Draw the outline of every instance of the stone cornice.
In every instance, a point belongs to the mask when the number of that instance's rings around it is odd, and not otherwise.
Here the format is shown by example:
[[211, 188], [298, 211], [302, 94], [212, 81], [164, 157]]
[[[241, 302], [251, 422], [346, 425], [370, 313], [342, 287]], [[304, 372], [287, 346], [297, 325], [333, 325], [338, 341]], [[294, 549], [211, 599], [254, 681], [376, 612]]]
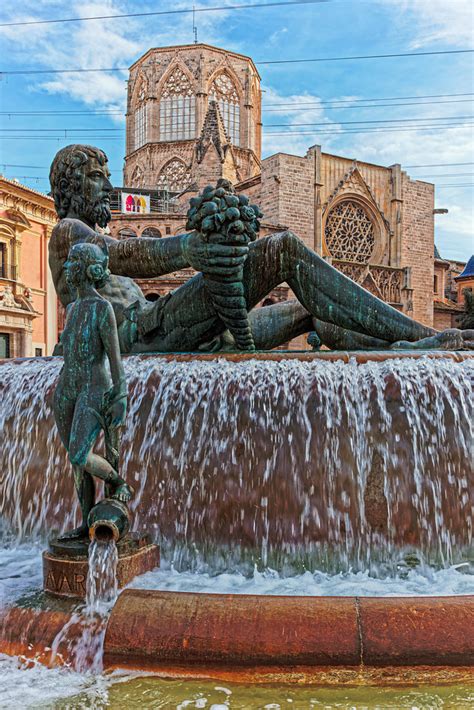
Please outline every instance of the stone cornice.
[[5, 195], [13, 196], [18, 202], [31, 207], [39, 207], [47, 212], [45, 216], [38, 214], [32, 215], [35, 220], [48, 222], [53, 224], [57, 221], [57, 217], [53, 199], [47, 195], [19, 183], [13, 180], [0, 176], [0, 204], [5, 210], [12, 209], [17, 209], [21, 212], [21, 206], [7, 204], [5, 199], [1, 199]]

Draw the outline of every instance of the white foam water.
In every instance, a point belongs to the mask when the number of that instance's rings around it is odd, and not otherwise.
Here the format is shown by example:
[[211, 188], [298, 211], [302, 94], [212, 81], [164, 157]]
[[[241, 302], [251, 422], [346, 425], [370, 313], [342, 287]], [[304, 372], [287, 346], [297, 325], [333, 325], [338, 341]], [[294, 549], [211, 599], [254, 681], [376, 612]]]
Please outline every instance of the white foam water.
[[117, 569], [118, 555], [115, 541], [103, 542], [92, 541], [89, 547], [89, 565], [86, 586], [86, 601], [85, 606], [76, 611], [54, 639], [51, 648], [51, 663], [64, 662], [72, 667], [76, 672], [97, 674], [103, 671], [103, 648], [107, 622], [118, 592], [117, 577]]

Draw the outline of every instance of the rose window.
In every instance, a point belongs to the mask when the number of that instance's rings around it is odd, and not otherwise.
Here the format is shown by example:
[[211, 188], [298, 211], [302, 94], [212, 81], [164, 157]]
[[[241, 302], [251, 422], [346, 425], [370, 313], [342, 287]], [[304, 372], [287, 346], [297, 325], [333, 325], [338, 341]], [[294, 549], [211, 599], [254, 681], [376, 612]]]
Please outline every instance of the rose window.
[[166, 190], [172, 192], [180, 192], [188, 186], [191, 180], [191, 176], [189, 171], [184, 162], [176, 158], [168, 162], [164, 167], [160, 173], [157, 182], [157, 186], [158, 190]]
[[367, 264], [373, 252], [375, 243], [374, 228], [373, 222], [367, 212], [359, 203], [350, 200], [346, 200], [337, 204], [330, 212], [326, 221], [325, 234], [326, 244], [331, 256], [336, 259], [348, 260]]

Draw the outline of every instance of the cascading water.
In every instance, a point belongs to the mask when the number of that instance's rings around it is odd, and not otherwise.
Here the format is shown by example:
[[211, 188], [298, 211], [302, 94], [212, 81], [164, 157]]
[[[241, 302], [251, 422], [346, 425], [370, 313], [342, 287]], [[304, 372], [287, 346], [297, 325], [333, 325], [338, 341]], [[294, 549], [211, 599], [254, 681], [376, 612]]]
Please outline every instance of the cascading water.
[[53, 641], [50, 658], [53, 665], [59, 657], [66, 656], [73, 669], [80, 673], [100, 673], [103, 669], [103, 647], [108, 617], [118, 594], [117, 575], [118, 551], [114, 540], [107, 542], [93, 542], [89, 545], [88, 564], [88, 573], [86, 585], [86, 601], [85, 606], [74, 613]]
[[[133, 528], [146, 529], [170, 547], [182, 564], [191, 558], [206, 559], [215, 570], [228, 567], [231, 561], [247, 559], [280, 568], [289, 562], [331, 570], [372, 568], [376, 561], [385, 563], [385, 572], [400, 559], [400, 551], [410, 549], [432, 561], [445, 564], [463, 560], [472, 544], [473, 509], [473, 361], [456, 362], [449, 358], [394, 359], [377, 362], [281, 361], [169, 360], [155, 356], [126, 358], [130, 398], [122, 451], [122, 469], [136, 491], [131, 505]], [[4, 363], [0, 367], [2, 405], [0, 413], [0, 512], [20, 536], [44, 533], [53, 526], [62, 529], [73, 526], [76, 510], [72, 476], [52, 418], [51, 395], [61, 364], [60, 359]]]

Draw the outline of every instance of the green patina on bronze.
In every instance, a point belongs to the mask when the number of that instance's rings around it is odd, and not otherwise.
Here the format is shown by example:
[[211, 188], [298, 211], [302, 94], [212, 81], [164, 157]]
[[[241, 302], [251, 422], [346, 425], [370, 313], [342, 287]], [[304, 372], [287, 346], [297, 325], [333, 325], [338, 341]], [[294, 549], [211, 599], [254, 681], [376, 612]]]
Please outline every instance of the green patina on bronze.
[[[229, 180], [219, 179], [215, 189], [208, 185], [200, 196], [190, 199], [190, 208], [187, 214], [186, 228], [201, 233], [207, 244], [227, 244], [231, 246], [245, 246], [256, 240], [260, 226], [258, 218], [262, 216], [258, 206], [249, 204], [249, 199], [244, 195], [237, 195]], [[226, 274], [218, 275], [204, 274], [204, 279], [217, 313], [233, 338], [238, 349], [245, 350], [256, 350], [249, 321], [243, 281], [243, 265], [230, 266]]]
[[[131, 499], [132, 490], [118, 473], [120, 428], [125, 420], [127, 401], [127, 387], [121, 357], [114, 311], [111, 305], [96, 289], [103, 288], [110, 276], [107, 253], [98, 244], [83, 242], [72, 245], [63, 269], [73, 300], [68, 306], [65, 326], [61, 339], [64, 362], [53, 398], [54, 413], [60, 436], [73, 467], [74, 479], [82, 514], [81, 526], [61, 536], [63, 540], [71, 540], [88, 536], [91, 512], [95, 504], [95, 477], [105, 481], [105, 496], [123, 505]], [[105, 431], [106, 457], [94, 453], [93, 448], [101, 431]]]
[[[204, 216], [190, 233], [164, 239], [139, 237], [120, 241], [97, 235], [96, 226], [105, 227], [111, 218], [109, 198], [112, 189], [105, 153], [91, 146], [71, 145], [59, 151], [52, 164], [50, 175], [52, 191], [60, 221], [53, 231], [49, 246], [49, 261], [57, 293], [64, 306], [73, 301], [62, 269], [72, 244], [104, 242], [108, 248], [110, 277], [99, 292], [112, 306], [116, 317], [121, 353], [218, 351], [252, 347], [262, 350], [275, 348], [302, 334], [315, 331], [322, 344], [334, 349], [436, 348], [447, 349], [474, 349], [474, 331], [452, 329], [440, 333], [413, 320], [376, 297], [328, 264], [289, 230], [251, 241], [247, 238], [239, 243], [235, 228], [230, 235], [226, 231], [230, 223], [240, 221], [235, 213], [225, 218], [221, 228], [214, 219], [208, 230], [203, 219], [220, 211]], [[153, 303], [147, 301], [134, 279], [158, 277], [191, 266], [199, 273], [177, 289]], [[254, 308], [273, 289], [285, 282], [290, 286], [297, 299], [263, 308]], [[231, 289], [236, 286], [236, 322], [230, 318]], [[245, 202], [239, 197], [240, 217]], [[209, 202], [203, 193], [200, 204]], [[217, 295], [217, 283], [223, 287]]]

